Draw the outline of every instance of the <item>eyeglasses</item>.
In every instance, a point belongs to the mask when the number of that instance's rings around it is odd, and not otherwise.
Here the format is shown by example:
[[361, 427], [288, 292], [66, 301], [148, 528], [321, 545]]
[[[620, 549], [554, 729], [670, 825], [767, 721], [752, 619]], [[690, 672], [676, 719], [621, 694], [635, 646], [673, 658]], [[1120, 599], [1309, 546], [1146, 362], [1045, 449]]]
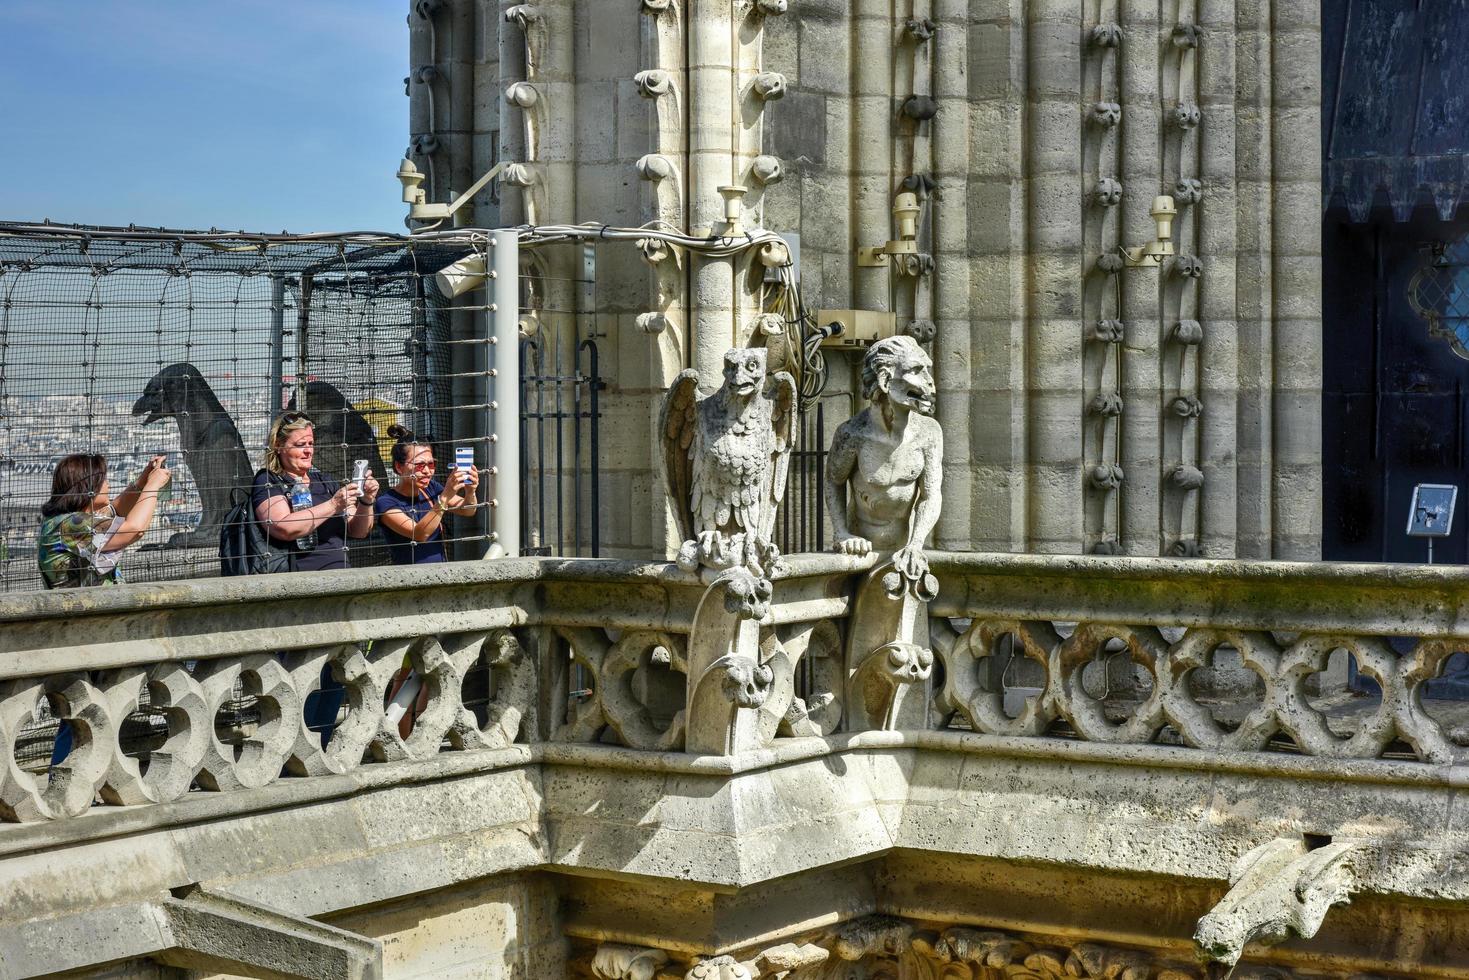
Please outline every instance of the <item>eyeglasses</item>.
[[287, 412], [280, 417], [280, 423], [283, 425], [313, 424], [311, 418], [303, 412]]
[[408, 468], [420, 472], [431, 472], [435, 469], [436, 464], [433, 460], [406, 464]]

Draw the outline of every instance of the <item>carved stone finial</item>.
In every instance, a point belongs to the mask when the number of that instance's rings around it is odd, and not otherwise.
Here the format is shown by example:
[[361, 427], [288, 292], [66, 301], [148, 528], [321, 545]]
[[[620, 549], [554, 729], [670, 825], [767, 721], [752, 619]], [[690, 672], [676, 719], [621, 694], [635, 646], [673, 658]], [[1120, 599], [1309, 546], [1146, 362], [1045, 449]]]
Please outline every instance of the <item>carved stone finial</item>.
[[1201, 400], [1194, 396], [1180, 396], [1173, 400], [1170, 407], [1174, 414], [1182, 418], [1196, 418], [1202, 415], [1203, 407]]
[[1114, 491], [1124, 482], [1124, 474], [1122, 468], [1115, 464], [1101, 463], [1091, 467], [1088, 473], [1088, 481], [1094, 489], [1102, 491]]
[[936, 335], [936, 325], [933, 320], [924, 318], [907, 321], [903, 328], [903, 333], [907, 336], [911, 337], [921, 345], [927, 346], [932, 343]]
[[1194, 558], [1201, 557], [1203, 553], [1199, 542], [1195, 539], [1178, 539], [1169, 547], [1169, 556], [1179, 558]]
[[1109, 344], [1121, 343], [1125, 336], [1125, 324], [1123, 320], [1112, 318], [1104, 318], [1095, 322], [1092, 326], [1090, 339], [1099, 342]]
[[1099, 179], [1093, 191], [1092, 197], [1095, 203], [1105, 208], [1115, 207], [1120, 203], [1123, 193], [1122, 183], [1114, 178], [1110, 177], [1104, 177]]
[[652, 266], [656, 266], [670, 258], [672, 254], [671, 246], [664, 239], [650, 237], [637, 240], [636, 246], [643, 260]]
[[933, 119], [939, 111], [939, 103], [933, 97], [915, 94], [908, 97], [903, 103], [900, 109], [900, 114], [917, 122], [923, 122]]
[[1172, 42], [1174, 46], [1184, 50], [1193, 49], [1199, 47], [1204, 32], [1198, 25], [1191, 23], [1182, 23], [1175, 26], [1172, 33]]
[[1124, 410], [1124, 404], [1121, 395], [1115, 392], [1103, 392], [1096, 395], [1089, 401], [1087, 409], [1089, 414], [1104, 417], [1113, 417], [1120, 416]]
[[784, 241], [766, 241], [756, 251], [756, 259], [762, 267], [769, 269], [775, 269], [793, 266], [793, 261], [789, 247]]
[[751, 166], [751, 175], [756, 182], [761, 185], [769, 185], [780, 181], [783, 175], [783, 168], [780, 159], [772, 155], [762, 154], [755, 158]]
[[661, 334], [668, 329], [669, 323], [667, 316], [659, 312], [643, 312], [636, 317], [635, 325], [638, 330], [651, 336]]
[[913, 173], [904, 177], [900, 185], [903, 190], [914, 192], [920, 199], [926, 199], [932, 194], [936, 186], [935, 179], [928, 173]]
[[1203, 338], [1203, 329], [1198, 320], [1181, 320], [1173, 327], [1172, 336], [1175, 341], [1186, 346], [1192, 346], [1200, 344]]
[[1109, 129], [1114, 127], [1120, 123], [1122, 114], [1122, 107], [1117, 103], [1113, 102], [1099, 101], [1091, 105], [1088, 114], [1088, 118], [1092, 123]]
[[783, 317], [775, 313], [762, 313], [756, 319], [756, 328], [758, 333], [763, 336], [779, 336], [785, 334], [787, 324]]
[[1172, 273], [1181, 278], [1197, 279], [1202, 275], [1203, 267], [1202, 261], [1197, 255], [1182, 253], [1174, 258], [1172, 265]]
[[928, 18], [910, 18], [905, 23], [904, 27], [905, 33], [909, 38], [918, 43], [923, 43], [932, 39], [937, 30], [937, 26], [934, 21]]
[[527, 31], [532, 25], [541, 21], [542, 17], [540, 10], [532, 4], [519, 4], [506, 9], [504, 16], [506, 22], [515, 24], [523, 31]]
[[1170, 120], [1175, 127], [1185, 131], [1193, 129], [1199, 125], [1202, 117], [1200, 108], [1194, 103], [1182, 102], [1175, 106], [1170, 113]]
[[1119, 24], [1113, 23], [1100, 23], [1092, 27], [1089, 37], [1090, 42], [1093, 46], [1104, 49], [1120, 47], [1123, 39], [1123, 31]]
[[507, 103], [523, 109], [529, 109], [537, 104], [539, 97], [539, 93], [533, 85], [527, 82], [520, 81], [512, 84], [506, 89], [505, 98]]
[[787, 88], [787, 79], [783, 74], [776, 72], [760, 72], [755, 78], [752, 84], [752, 90], [757, 99], [763, 102], [777, 101], [785, 96]]
[[533, 168], [523, 163], [515, 163], [509, 165], [502, 173], [502, 181], [507, 185], [524, 188], [532, 186], [536, 181], [536, 175]]
[[646, 69], [636, 73], [633, 80], [638, 90], [639, 95], [647, 99], [656, 99], [670, 92], [673, 86], [673, 79], [670, 73], [662, 69]]
[[931, 254], [919, 252], [894, 256], [894, 272], [900, 276], [910, 278], [926, 277], [932, 274], [935, 268], [935, 259]]
[[1203, 188], [1202, 181], [1197, 178], [1181, 178], [1176, 182], [1174, 195], [1178, 205], [1193, 205], [1199, 203], [1203, 196]]
[[1120, 273], [1124, 267], [1123, 257], [1115, 252], [1105, 252], [1097, 258], [1096, 267], [1099, 272], [1111, 276]]
[[635, 168], [643, 181], [658, 182], [677, 176], [677, 165], [668, 157], [658, 154], [646, 154], [635, 163]]
[[1169, 473], [1169, 481], [1175, 487], [1184, 491], [1192, 491], [1202, 488], [1205, 482], [1203, 473], [1196, 467], [1189, 465], [1178, 465]]

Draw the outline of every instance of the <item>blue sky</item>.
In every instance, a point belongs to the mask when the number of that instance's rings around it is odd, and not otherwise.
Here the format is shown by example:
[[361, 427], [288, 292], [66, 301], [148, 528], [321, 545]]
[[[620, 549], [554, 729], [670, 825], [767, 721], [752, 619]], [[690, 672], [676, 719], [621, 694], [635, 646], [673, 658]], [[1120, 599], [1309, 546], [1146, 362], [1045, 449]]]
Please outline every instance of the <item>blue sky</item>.
[[407, 100], [403, 93], [408, 47], [405, 0], [0, 0], [0, 218], [263, 231], [401, 230], [404, 211], [394, 173], [407, 141]]

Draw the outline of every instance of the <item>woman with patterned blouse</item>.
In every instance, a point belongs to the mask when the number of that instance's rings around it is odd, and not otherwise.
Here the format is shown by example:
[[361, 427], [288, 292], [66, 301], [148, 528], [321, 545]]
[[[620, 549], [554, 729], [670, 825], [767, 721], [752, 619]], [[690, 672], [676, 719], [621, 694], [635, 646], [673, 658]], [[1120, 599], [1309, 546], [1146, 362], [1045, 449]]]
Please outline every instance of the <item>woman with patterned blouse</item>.
[[142, 538], [152, 521], [159, 493], [171, 478], [162, 455], [153, 457], [136, 480], [114, 499], [110, 498], [106, 458], [99, 454], [75, 454], [64, 457], [54, 471], [50, 498], [43, 505], [37, 543], [39, 571], [46, 589], [118, 584], [123, 580], [117, 563], [124, 549]]
[[[117, 563], [124, 549], [142, 538], [152, 520], [159, 493], [172, 477], [161, 454], [152, 458], [141, 473], [116, 499], [110, 499], [106, 457], [99, 454], [75, 454], [64, 457], [54, 470], [50, 497], [43, 505], [37, 544], [39, 572], [47, 589], [119, 584], [123, 580]], [[67, 757], [74, 743], [71, 725], [63, 719], [59, 727], [50, 763], [55, 767]]]

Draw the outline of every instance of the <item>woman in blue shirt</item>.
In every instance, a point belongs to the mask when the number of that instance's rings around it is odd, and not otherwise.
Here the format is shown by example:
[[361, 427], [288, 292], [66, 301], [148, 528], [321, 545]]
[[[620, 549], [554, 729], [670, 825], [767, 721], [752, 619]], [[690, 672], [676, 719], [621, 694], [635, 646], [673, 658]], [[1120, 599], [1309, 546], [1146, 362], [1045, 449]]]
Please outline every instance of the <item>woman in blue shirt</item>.
[[453, 469], [444, 485], [434, 479], [435, 463], [432, 446], [405, 428], [395, 425], [388, 428], [388, 435], [396, 440], [392, 453], [393, 468], [398, 476], [397, 484], [381, 493], [375, 504], [380, 526], [394, 564], [421, 564], [445, 561], [442, 521], [447, 512], [470, 518], [477, 511], [477, 476], [476, 471]]

